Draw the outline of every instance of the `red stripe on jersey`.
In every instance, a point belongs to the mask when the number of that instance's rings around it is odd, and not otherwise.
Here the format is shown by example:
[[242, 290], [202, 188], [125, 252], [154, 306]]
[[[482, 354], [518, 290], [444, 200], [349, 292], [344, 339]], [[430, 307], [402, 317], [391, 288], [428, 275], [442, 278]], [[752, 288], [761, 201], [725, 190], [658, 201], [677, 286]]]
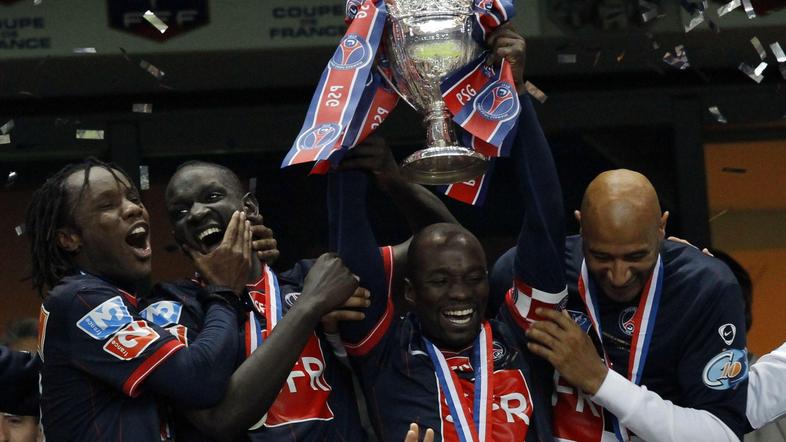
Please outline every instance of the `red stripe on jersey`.
[[387, 331], [392, 321], [394, 314], [394, 309], [392, 301], [392, 288], [394, 267], [393, 252], [392, 246], [380, 247], [387, 283], [387, 295], [386, 308], [384, 313], [378, 322], [367, 336], [358, 343], [344, 343], [347, 353], [354, 356], [361, 356], [367, 354], [376, 346]]
[[141, 363], [127, 379], [124, 383], [122, 389], [125, 394], [133, 398], [137, 397], [140, 393], [138, 389], [144, 379], [159, 365], [180, 349], [186, 346], [176, 339], [167, 342]]
[[514, 297], [515, 296], [513, 287], [507, 291], [505, 299], [505, 303], [512, 317], [516, 323], [521, 329], [527, 331], [531, 323], [526, 320], [519, 312], [516, 306], [516, 301]]

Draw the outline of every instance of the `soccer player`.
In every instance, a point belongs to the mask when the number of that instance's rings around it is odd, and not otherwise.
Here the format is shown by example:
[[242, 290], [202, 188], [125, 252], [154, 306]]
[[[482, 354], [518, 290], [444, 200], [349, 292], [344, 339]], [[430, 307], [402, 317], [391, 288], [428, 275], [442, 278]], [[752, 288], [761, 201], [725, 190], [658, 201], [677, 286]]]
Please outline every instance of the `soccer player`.
[[[250, 439], [263, 441], [294, 440], [365, 440], [359, 417], [350, 371], [338, 358], [334, 350], [344, 351], [337, 334], [331, 344], [328, 328], [335, 328], [334, 321], [362, 318], [362, 312], [340, 309], [332, 312], [319, 330], [319, 317], [302, 318], [303, 309], [299, 307], [308, 291], [308, 280], [317, 269], [313, 260], [301, 260], [291, 269], [278, 275], [256, 254], [250, 270], [243, 278], [247, 291], [241, 298], [243, 311], [242, 328], [236, 338], [239, 345], [238, 351], [229, 357], [239, 368], [233, 377], [233, 384], [242, 385], [251, 382], [265, 386], [265, 394], [250, 403], [243, 387], [229, 392], [222, 402], [228, 407], [222, 412], [215, 411], [194, 422], [199, 432], [220, 440], [229, 439], [247, 430]], [[233, 212], [239, 210], [253, 218], [259, 219], [259, 204], [254, 194], [246, 193], [235, 173], [221, 165], [203, 162], [188, 162], [179, 167], [167, 186], [166, 203], [176, 241], [187, 250], [210, 253], [224, 233]], [[193, 305], [205, 287], [201, 270], [198, 278], [157, 286], [146, 310], [153, 321], [180, 327], [184, 334], [192, 337], [203, 331], [202, 313]], [[359, 289], [347, 302], [345, 307], [365, 307], [368, 303], [366, 290]], [[253, 364], [266, 370], [247, 370], [248, 363], [241, 364], [246, 358], [264, 360], [265, 364]], [[180, 432], [188, 432], [190, 441], [201, 437], [183, 422]], [[272, 236], [263, 247], [267, 253], [276, 250]]]
[[[397, 272], [395, 252], [389, 247], [378, 249], [366, 215], [365, 175], [353, 171], [331, 175], [328, 188], [332, 233], [341, 257], [361, 279], [361, 285], [371, 290], [371, 304], [363, 321], [340, 324], [347, 348], [359, 372], [379, 439], [397, 441], [404, 440], [413, 421], [434, 431], [436, 440], [551, 440], [550, 386], [551, 371], [545, 361], [534, 359], [525, 346], [524, 330], [530, 325], [535, 304], [557, 305], [566, 295], [562, 262], [564, 242], [561, 191], [553, 160], [528, 96], [521, 95], [522, 110], [512, 150], [525, 206], [525, 217], [519, 237], [515, 283], [505, 308], [496, 320], [484, 321], [488, 286], [485, 254], [477, 238], [457, 224], [433, 224], [415, 233], [407, 251], [405, 298], [412, 312], [402, 319], [394, 315], [390, 287]], [[516, 64], [516, 80], [523, 82], [524, 41], [519, 35], [507, 33], [491, 47], [496, 51], [503, 48]]]
[[[149, 276], [151, 255], [148, 215], [131, 180], [118, 168], [91, 158], [82, 163], [65, 166], [34, 193], [27, 217], [33, 260], [33, 282], [40, 292], [49, 287], [42, 306], [39, 325], [39, 353], [43, 361], [41, 409], [45, 437], [54, 440], [159, 440], [172, 437], [164, 405], [201, 409], [214, 408], [194, 413], [194, 421], [231, 408], [221, 401], [239, 389], [249, 389], [254, 401], [261, 395], [257, 383], [239, 383], [230, 378], [236, 366], [233, 355], [237, 354], [238, 314], [236, 308], [251, 264], [251, 228], [242, 212], [232, 213], [219, 245], [207, 254], [193, 252], [194, 262], [208, 285], [200, 291], [197, 306], [205, 317], [199, 336], [189, 341], [177, 326], [161, 327], [149, 316], [166, 315], [166, 310], [141, 312], [132, 291], [135, 284]], [[303, 319], [318, 318], [344, 302], [357, 286], [357, 282], [336, 257], [324, 256], [314, 265], [317, 277], [306, 280], [301, 308]], [[306, 296], [306, 292], [326, 295]]]
[[[601, 173], [588, 187], [576, 217], [581, 225], [581, 235], [567, 238], [566, 265], [569, 289], [568, 313], [543, 312], [547, 318], [529, 329], [530, 349], [550, 361], [560, 375], [555, 378], [555, 437], [580, 441], [598, 441], [605, 437], [625, 438], [631, 433], [646, 441], [711, 441], [738, 440], [744, 431], [748, 365], [747, 361], [743, 299], [737, 281], [726, 266], [691, 246], [663, 239], [669, 212], [662, 212], [653, 186], [643, 175], [625, 169]], [[495, 277], [506, 278], [512, 266], [512, 251], [495, 264]]]

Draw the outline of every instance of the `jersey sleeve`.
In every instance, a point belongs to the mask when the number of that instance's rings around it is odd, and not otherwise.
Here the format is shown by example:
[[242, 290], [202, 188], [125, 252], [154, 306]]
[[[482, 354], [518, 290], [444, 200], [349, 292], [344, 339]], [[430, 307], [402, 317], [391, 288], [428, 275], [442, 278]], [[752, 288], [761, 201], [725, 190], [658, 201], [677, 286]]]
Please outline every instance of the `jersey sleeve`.
[[328, 178], [328, 205], [331, 249], [337, 251], [346, 266], [360, 278], [360, 285], [371, 292], [371, 305], [364, 310], [365, 318], [360, 321], [344, 321], [339, 324], [342, 337], [349, 355], [360, 356], [367, 353], [376, 345], [387, 330], [393, 315], [393, 306], [390, 296], [393, 267], [392, 247], [379, 249], [367, 215], [366, 198], [367, 177], [364, 173], [351, 171], [331, 174]]
[[757, 429], [786, 415], [786, 342], [777, 349], [763, 356], [751, 366], [749, 378], [747, 408], [747, 416], [752, 428]]
[[118, 291], [107, 287], [95, 287], [81, 290], [63, 303], [68, 337], [68, 352], [71, 363], [88, 374], [109, 384], [129, 396], [134, 397], [139, 394], [142, 383], [153, 370], [185, 346], [164, 329], [142, 318], [126, 296]]
[[514, 140], [513, 157], [524, 207], [524, 217], [514, 256], [514, 282], [507, 294], [505, 303], [519, 326], [525, 329], [535, 320], [539, 319], [535, 313], [536, 307], [559, 308], [567, 297], [564, 268], [565, 227], [561, 188], [551, 150], [539, 124], [530, 96], [521, 96], [522, 108], [519, 123], [519, 129]]

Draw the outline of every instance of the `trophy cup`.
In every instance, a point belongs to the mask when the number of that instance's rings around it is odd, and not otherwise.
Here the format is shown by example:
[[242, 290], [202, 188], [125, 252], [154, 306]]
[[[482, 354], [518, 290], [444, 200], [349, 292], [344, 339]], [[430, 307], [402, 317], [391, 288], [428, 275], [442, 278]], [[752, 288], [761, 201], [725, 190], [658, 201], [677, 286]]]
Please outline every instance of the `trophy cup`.
[[445, 77], [475, 59], [482, 51], [480, 46], [472, 37], [473, 21], [472, 0], [385, 0], [389, 12], [385, 33], [385, 48], [391, 66], [396, 89], [405, 101], [425, 116], [424, 121], [427, 132], [426, 148], [418, 151], [406, 158], [402, 164], [402, 173], [413, 182], [430, 185], [441, 185], [470, 180], [484, 173], [487, 166], [487, 157], [463, 146], [457, 140], [453, 127], [452, 117], [443, 101], [439, 85]]

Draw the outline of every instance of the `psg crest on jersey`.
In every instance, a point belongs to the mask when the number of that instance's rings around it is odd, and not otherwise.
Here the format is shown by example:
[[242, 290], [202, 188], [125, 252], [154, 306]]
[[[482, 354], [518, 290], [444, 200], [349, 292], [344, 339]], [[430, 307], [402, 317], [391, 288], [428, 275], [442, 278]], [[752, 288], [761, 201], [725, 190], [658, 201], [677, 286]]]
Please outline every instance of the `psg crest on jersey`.
[[626, 308], [620, 313], [618, 321], [620, 330], [628, 336], [632, 336], [635, 330], [634, 317], [638, 307], [632, 306], [627, 308]]
[[731, 389], [748, 377], [748, 363], [746, 350], [730, 349], [722, 352], [713, 357], [705, 366], [702, 373], [702, 379], [705, 385], [710, 388], [716, 390], [726, 390]]
[[296, 140], [296, 144], [300, 149], [305, 150], [321, 149], [321, 148], [334, 145], [340, 135], [340, 127], [336, 124], [330, 123], [326, 123], [315, 127], [305, 132]]
[[488, 120], [497, 121], [507, 121], [517, 116], [520, 105], [515, 92], [509, 83], [498, 81], [493, 83], [483, 91], [479, 95], [474, 104], [475, 110]]
[[330, 66], [335, 69], [342, 70], [346, 70], [359, 68], [365, 65], [371, 61], [371, 56], [373, 52], [365, 39], [357, 34], [348, 34], [343, 37], [339, 44], [338, 50], [334, 54], [330, 61]]

